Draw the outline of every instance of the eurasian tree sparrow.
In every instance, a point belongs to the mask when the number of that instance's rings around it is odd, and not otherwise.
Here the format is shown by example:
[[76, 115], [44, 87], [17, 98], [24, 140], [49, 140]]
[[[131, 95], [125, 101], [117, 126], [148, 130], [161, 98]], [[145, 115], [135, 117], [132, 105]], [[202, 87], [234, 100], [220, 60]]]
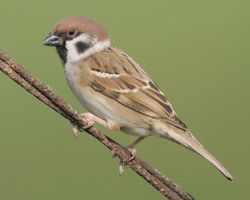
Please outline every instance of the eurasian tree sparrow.
[[145, 71], [130, 57], [126, 53], [112, 45], [106, 32], [96, 21], [83, 17], [74, 16], [68, 17], [57, 23], [52, 29], [43, 44], [49, 46], [55, 46], [64, 67], [64, 72], [69, 86], [82, 105], [90, 111], [84, 114], [89, 120], [99, 123], [111, 130], [118, 130], [140, 137], [128, 147], [132, 148], [144, 138], [148, 136], [154, 135], [171, 140], [197, 153], [205, 158], [221, 172], [227, 179], [232, 180], [233, 178], [230, 174], [198, 141], [187, 128], [187, 127], [177, 116], [172, 106], [159, 88], [151, 79]]

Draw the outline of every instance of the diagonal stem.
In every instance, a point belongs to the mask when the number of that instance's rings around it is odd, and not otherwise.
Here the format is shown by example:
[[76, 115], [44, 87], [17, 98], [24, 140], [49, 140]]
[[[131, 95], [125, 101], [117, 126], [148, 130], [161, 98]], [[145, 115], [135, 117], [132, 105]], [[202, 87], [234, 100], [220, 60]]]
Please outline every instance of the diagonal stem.
[[[74, 109], [61, 98], [54, 93], [49, 87], [43, 83], [11, 58], [6, 54], [0, 50], [0, 70], [8, 76], [27, 91], [68, 120], [72, 123], [77, 125], [80, 128], [82, 128], [88, 124], [87, 119], [83, 119]], [[180, 187], [174, 182], [166, 176], [160, 173], [157, 169], [153, 168], [147, 163], [143, 161], [137, 157], [127, 163], [135, 172], [143, 178], [157, 190], [170, 200], [193, 200], [194, 198], [188, 193]], [[105, 135], [94, 127], [87, 128], [85, 131], [96, 139], [117, 155], [122, 162], [126, 162], [131, 156], [130, 151], [113, 140]]]

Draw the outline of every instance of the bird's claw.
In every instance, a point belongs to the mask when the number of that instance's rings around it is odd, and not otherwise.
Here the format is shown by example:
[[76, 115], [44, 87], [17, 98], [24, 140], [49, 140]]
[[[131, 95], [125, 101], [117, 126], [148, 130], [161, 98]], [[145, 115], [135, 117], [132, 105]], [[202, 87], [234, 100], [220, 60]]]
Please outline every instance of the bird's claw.
[[73, 125], [72, 130], [72, 134], [73, 132], [74, 137], [79, 138], [78, 131], [83, 131], [93, 126], [94, 122], [89, 120], [87, 125], [86, 125], [83, 127], [78, 127], [77, 125]]
[[73, 135], [75, 138], [79, 138], [78, 131], [78, 126], [77, 125], [73, 125], [72, 130]]
[[128, 149], [131, 153], [131, 157], [125, 162], [129, 162], [133, 160], [136, 156], [136, 152], [137, 152], [135, 148], [129, 148], [128, 146]]
[[[131, 162], [136, 156], [136, 149], [134, 148], [129, 148], [128, 146], [128, 149], [131, 153], [131, 157], [129, 158], [125, 161], [120, 161], [118, 169], [119, 175], [122, 176], [124, 175], [124, 167], [129, 163], [127, 162]], [[111, 152], [113, 153], [112, 156], [114, 158], [118, 156], [114, 153], [116, 152]]]
[[118, 171], [120, 176], [124, 176], [124, 166], [125, 166], [123, 162], [121, 160], [119, 164]]

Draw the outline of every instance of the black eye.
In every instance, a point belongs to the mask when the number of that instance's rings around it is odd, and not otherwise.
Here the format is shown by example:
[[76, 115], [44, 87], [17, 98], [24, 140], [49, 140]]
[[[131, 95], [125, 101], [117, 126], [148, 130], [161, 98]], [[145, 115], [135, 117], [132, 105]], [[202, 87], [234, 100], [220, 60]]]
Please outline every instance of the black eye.
[[74, 29], [69, 29], [67, 33], [69, 37], [71, 37], [75, 36], [76, 32], [76, 30]]

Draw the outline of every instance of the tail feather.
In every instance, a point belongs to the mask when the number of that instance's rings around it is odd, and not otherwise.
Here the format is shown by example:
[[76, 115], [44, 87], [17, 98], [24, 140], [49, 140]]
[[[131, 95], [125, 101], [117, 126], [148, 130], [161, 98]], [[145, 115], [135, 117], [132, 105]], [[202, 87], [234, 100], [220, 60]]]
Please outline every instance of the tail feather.
[[178, 143], [195, 152], [200, 155], [206, 159], [222, 173], [228, 180], [232, 181], [233, 179], [232, 175], [229, 172], [216, 158], [207, 151], [193, 135], [188, 131], [184, 131], [182, 130], [177, 132], [177, 131], [172, 130], [168, 129], [167, 133], [166, 138], [170, 139], [177, 143]]

